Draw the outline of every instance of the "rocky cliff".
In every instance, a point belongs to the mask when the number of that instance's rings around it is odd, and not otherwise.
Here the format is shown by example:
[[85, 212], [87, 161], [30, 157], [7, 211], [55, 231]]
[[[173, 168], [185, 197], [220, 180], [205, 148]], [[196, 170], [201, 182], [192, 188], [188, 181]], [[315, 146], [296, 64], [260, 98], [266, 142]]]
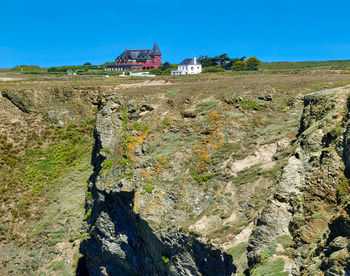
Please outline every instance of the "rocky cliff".
[[347, 88], [340, 88], [309, 94], [304, 97], [304, 108], [298, 135], [292, 143], [293, 152], [276, 183], [274, 192], [258, 219], [249, 240], [249, 244], [247, 248], [248, 262], [251, 275], [262, 275], [263, 271], [283, 261], [285, 265], [286, 275], [346, 275], [350, 274], [349, 265], [349, 256], [348, 207], [347, 203], [349, 188], [348, 180], [349, 158], [349, 105]]
[[[348, 266], [349, 209], [347, 205], [349, 149], [347, 87], [308, 94], [313, 91], [340, 86], [348, 83], [348, 75], [335, 72], [320, 74], [297, 72], [290, 74], [262, 74], [204, 74], [180, 78], [164, 77], [164, 81], [150, 82], [128, 79], [53, 81], [29, 81], [1, 84], [0, 111], [0, 245], [0, 274], [7, 275], [72, 275], [78, 263], [78, 275], [182, 275], [347, 275]], [[93, 175], [90, 161], [92, 147]], [[97, 110], [96, 123], [92, 117]]]
[[[149, 124], [157, 122], [164, 107], [154, 106], [147, 103], [136, 103], [132, 100], [123, 98], [117, 95], [111, 95], [100, 98], [95, 134], [96, 139], [93, 157], [94, 171], [89, 188], [92, 197], [87, 200], [88, 237], [81, 243], [81, 251], [85, 256], [86, 265], [91, 275], [233, 275], [236, 270], [231, 256], [219, 249], [200, 241], [194, 233], [190, 234], [177, 228], [175, 224], [187, 219], [186, 211], [177, 208], [181, 201], [184, 207], [199, 213], [211, 203], [210, 191], [204, 192], [202, 187], [192, 185], [185, 188], [180, 179], [186, 172], [174, 171], [181, 161], [167, 158], [171, 156], [164, 156], [166, 150], [172, 150], [171, 155], [176, 153], [174, 148], [167, 149], [166, 147], [174, 147], [173, 143], [178, 143], [174, 139], [168, 144], [159, 145], [159, 139], [172, 139], [168, 136], [160, 137], [156, 133], [152, 134], [152, 127], [164, 129], [168, 127], [164, 121], [153, 127]], [[151, 156], [150, 152], [164, 153], [162, 156]], [[153, 140], [155, 144], [153, 147], [147, 143]], [[173, 130], [172, 133], [177, 133], [182, 130]], [[168, 170], [174, 170], [172, 175]], [[175, 175], [179, 180], [174, 180]]]
[[81, 246], [87, 268], [91, 275], [234, 275], [238, 264], [241, 274], [245, 266], [243, 256], [247, 256], [248, 268], [244, 274], [260, 275], [344, 275], [348, 272], [348, 228], [349, 208], [346, 202], [349, 187], [347, 178], [349, 158], [348, 131], [348, 88], [338, 88], [306, 95], [303, 99], [303, 115], [298, 115], [300, 96], [291, 99], [288, 108], [290, 122], [296, 119], [299, 128], [294, 137], [267, 140], [268, 132], [260, 132], [260, 138], [256, 136], [252, 155], [235, 156], [239, 146], [252, 135], [243, 131], [241, 117], [257, 115], [250, 111], [238, 116], [237, 112], [247, 103], [252, 109], [269, 108], [262, 102], [249, 101], [228, 95], [220, 101], [194, 100], [190, 97], [177, 101], [167, 98], [157, 99], [150, 97], [137, 101], [114, 94], [100, 97], [95, 132], [95, 144], [93, 157], [94, 173], [90, 178], [89, 191], [86, 206], [87, 235]]

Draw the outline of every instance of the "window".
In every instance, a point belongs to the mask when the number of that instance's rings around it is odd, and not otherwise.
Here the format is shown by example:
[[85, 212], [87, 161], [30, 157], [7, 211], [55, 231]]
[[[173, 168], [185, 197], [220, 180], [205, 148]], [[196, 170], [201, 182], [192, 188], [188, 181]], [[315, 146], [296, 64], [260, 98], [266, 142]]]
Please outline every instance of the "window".
[[191, 67], [192, 72], [194, 69], [194, 67]]

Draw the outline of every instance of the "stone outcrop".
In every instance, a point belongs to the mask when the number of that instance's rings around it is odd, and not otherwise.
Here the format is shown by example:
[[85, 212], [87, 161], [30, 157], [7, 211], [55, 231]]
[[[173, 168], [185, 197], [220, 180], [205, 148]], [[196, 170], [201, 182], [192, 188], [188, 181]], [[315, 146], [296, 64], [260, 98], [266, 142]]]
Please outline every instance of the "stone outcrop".
[[11, 88], [2, 90], [2, 96], [6, 98], [14, 105], [23, 112], [29, 114], [39, 114], [45, 117], [45, 120], [51, 123], [63, 126], [69, 122], [81, 120], [81, 118], [85, 118], [92, 115], [91, 106], [96, 103], [97, 97], [99, 93], [98, 89], [65, 87], [53, 87], [48, 89], [28, 88]]
[[262, 268], [267, 267], [268, 263], [279, 259], [284, 262], [284, 271], [290, 275], [345, 275], [350, 272], [348, 265], [349, 261], [348, 244], [349, 234], [348, 205], [343, 205], [346, 200], [349, 189], [346, 177], [349, 163], [348, 126], [349, 108], [347, 102], [348, 90], [340, 88], [309, 94], [304, 97], [304, 111], [302, 117], [298, 136], [292, 144], [293, 151], [276, 184], [275, 191], [273, 195], [257, 220], [256, 225], [250, 237], [247, 249], [248, 261], [250, 271], [254, 276]]
[[[148, 117], [157, 116], [151, 113], [157, 111], [157, 107], [144, 103], [136, 103], [130, 100], [114, 95], [100, 97], [95, 132], [95, 145], [93, 153], [94, 174], [90, 177], [89, 191], [92, 196], [87, 198], [87, 237], [81, 242], [81, 251], [84, 256], [86, 268], [91, 275], [234, 275], [236, 270], [231, 256], [207, 243], [200, 241], [196, 235], [170, 225], [162, 225], [162, 218], [172, 217], [173, 220], [180, 217], [176, 217], [178, 212], [173, 207], [178, 198], [174, 190], [170, 190], [160, 187], [157, 198], [150, 201], [147, 197], [151, 196], [155, 187], [151, 184], [144, 184], [140, 178], [136, 178], [137, 171], [141, 169], [138, 165], [128, 165], [132, 156], [141, 157], [148, 151], [147, 147], [139, 143], [147, 134], [148, 129], [140, 127], [139, 133], [131, 131], [131, 125], [135, 126], [138, 119], [143, 118], [146, 122]], [[148, 201], [148, 205], [138, 210], [139, 201]], [[131, 169], [136, 170], [128, 177], [124, 177]], [[208, 199], [204, 198], [201, 204], [205, 204]], [[156, 209], [159, 214], [152, 214]], [[148, 207], [152, 202], [154, 207]], [[202, 196], [199, 191], [197, 197]], [[160, 201], [163, 206], [158, 206]]]
[[[212, 167], [199, 162], [199, 172], [205, 167], [205, 173], [193, 174], [193, 160], [188, 159], [198, 146], [195, 134], [210, 137], [215, 133], [217, 140], [229, 136], [219, 125], [214, 111], [208, 115], [212, 120], [211, 126], [204, 129], [196, 128], [195, 121], [200, 120], [202, 115], [198, 108], [219, 104], [215, 102], [197, 103], [197, 110], [186, 100], [181, 107], [178, 103], [164, 106], [145, 99], [136, 101], [113, 94], [100, 97], [95, 133], [95, 144], [93, 155], [94, 173], [90, 179], [86, 208], [86, 236], [81, 245], [87, 270], [93, 275], [229, 275], [236, 273], [235, 259], [210, 243], [210, 237], [231, 228], [228, 224], [221, 224], [221, 230], [210, 229], [210, 223], [217, 223], [215, 205], [220, 194], [232, 195], [231, 179], [242, 192], [261, 183], [267, 173], [258, 163], [235, 173], [228, 171], [234, 161], [229, 154], [214, 163]], [[304, 108], [297, 135], [290, 145], [281, 149], [274, 144], [276, 161], [281, 155], [286, 162], [279, 176], [261, 205], [260, 214], [256, 219], [250, 235], [246, 253], [249, 268], [245, 273], [253, 275], [265, 275], [270, 272], [286, 275], [344, 275], [348, 274], [349, 222], [349, 208], [346, 202], [349, 189], [348, 181], [349, 153], [349, 112], [347, 88], [339, 88], [306, 95], [303, 100]], [[238, 212], [245, 212], [249, 205], [236, 206], [233, 200], [230, 214], [220, 213], [220, 219], [234, 221]], [[232, 254], [245, 244], [244, 240], [236, 247], [239, 242], [221, 238]], [[170, 125], [167, 120], [159, 121], [164, 114], [180, 123]], [[254, 168], [258, 178], [239, 180], [246, 176], [254, 175]], [[196, 116], [185, 116], [190, 109]], [[189, 142], [193, 145], [191, 150], [184, 145]], [[244, 263], [240, 263], [240, 269], [244, 268]]]

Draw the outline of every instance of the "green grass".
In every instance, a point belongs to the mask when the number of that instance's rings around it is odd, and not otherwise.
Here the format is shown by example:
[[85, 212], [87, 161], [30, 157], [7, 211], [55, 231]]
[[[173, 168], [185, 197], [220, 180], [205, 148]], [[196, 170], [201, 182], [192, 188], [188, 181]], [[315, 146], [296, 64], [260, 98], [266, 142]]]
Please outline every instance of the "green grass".
[[[35, 132], [29, 133], [23, 143], [15, 145], [10, 142], [5, 135], [0, 137], [0, 200], [17, 202], [14, 206], [9, 209], [15, 219], [32, 217], [36, 213], [31, 213], [31, 207], [38, 200], [42, 200], [50, 189], [55, 188], [51, 185], [58, 179], [75, 168], [82, 158], [85, 158], [86, 154], [90, 153], [93, 141], [92, 133], [94, 125], [94, 120], [89, 120], [79, 124], [69, 124], [63, 128], [52, 126], [41, 132]], [[21, 194], [21, 200], [14, 200], [13, 197], [17, 198], [19, 193]], [[36, 229], [31, 229], [32, 236], [37, 233]]]
[[339, 68], [350, 67], [350, 60], [335, 60], [333, 61], [315, 61], [293, 62], [263, 62], [261, 66], [261, 69], [272, 70], [288, 70], [303, 69], [318, 68], [322, 67], [331, 68]]
[[113, 165], [113, 160], [109, 159], [111, 160], [106, 160], [102, 162], [102, 166], [103, 170], [106, 170], [107, 171], [107, 175], [109, 175], [112, 167]]
[[265, 275], [274, 276], [287, 276], [290, 274], [287, 272], [282, 272], [284, 269], [284, 261], [280, 259], [277, 259], [277, 260], [269, 262], [265, 264], [261, 265], [257, 268], [253, 270], [251, 275], [254, 276], [267, 276]]
[[166, 92], [166, 97], [171, 98], [171, 97], [175, 97], [181, 90], [182, 89], [172, 89], [174, 90], [170, 90]]
[[143, 189], [148, 193], [152, 193], [155, 188], [155, 186], [151, 184], [147, 184], [143, 186]]
[[83, 219], [83, 221], [87, 221], [91, 216], [92, 212], [92, 208], [91, 210], [90, 208]]
[[234, 261], [237, 261], [242, 255], [245, 252], [248, 245], [248, 242], [242, 242], [237, 245], [238, 246], [233, 247], [228, 250], [227, 249], [227, 253], [231, 255], [232, 256]]
[[30, 229], [29, 237], [32, 237], [37, 235], [41, 233], [47, 228], [49, 223], [46, 221], [40, 221], [39, 223], [34, 226]]
[[253, 100], [245, 98], [243, 98], [240, 102], [239, 100], [239, 105], [243, 108], [241, 109], [248, 110], [259, 110], [260, 108], [260, 106]]
[[280, 244], [285, 250], [289, 247], [290, 247], [290, 246], [292, 242], [293, 241], [291, 236], [286, 234], [285, 235], [281, 235], [276, 238], [276, 242]]
[[217, 105], [218, 105], [219, 102], [217, 101], [207, 101], [205, 102], [204, 102], [197, 104], [196, 109], [197, 112], [206, 113], [210, 111]]
[[326, 219], [326, 218], [323, 212], [319, 212], [321, 213], [317, 213], [312, 215], [312, 219]]
[[315, 123], [311, 123], [313, 124], [303, 132], [302, 135], [307, 136], [311, 134], [316, 131], [319, 127], [319, 122], [313, 122]]
[[193, 172], [192, 174], [194, 178], [198, 184], [202, 184], [205, 183], [214, 177], [215, 177], [215, 174], [211, 173], [198, 174], [197, 172]]
[[271, 169], [267, 171], [262, 172], [262, 176], [263, 176], [270, 179], [274, 181], [277, 179], [285, 165], [288, 163], [286, 162], [279, 162]]
[[240, 118], [245, 117], [245, 114], [240, 112], [236, 113], [229, 114], [231, 115], [229, 116], [233, 119], [237, 119]]
[[170, 259], [168, 257], [162, 256], [162, 258], [163, 262], [167, 264], [168, 262], [169, 264]]
[[240, 186], [248, 183], [252, 183], [259, 179], [259, 178], [261, 174], [261, 164], [259, 163], [243, 170], [238, 173], [237, 176], [232, 179], [233, 183], [237, 186]]

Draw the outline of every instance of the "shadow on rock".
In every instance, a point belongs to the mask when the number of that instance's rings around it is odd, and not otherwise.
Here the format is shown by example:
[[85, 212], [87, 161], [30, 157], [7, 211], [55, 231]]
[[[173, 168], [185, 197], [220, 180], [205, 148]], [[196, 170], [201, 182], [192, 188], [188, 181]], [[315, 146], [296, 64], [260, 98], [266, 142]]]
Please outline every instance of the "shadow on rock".
[[98, 191], [94, 204], [94, 210], [91, 217], [89, 235], [81, 244], [80, 250], [84, 257], [76, 275], [83, 275], [88, 271], [90, 275], [217, 275], [234, 275], [236, 268], [233, 263], [231, 256], [218, 249], [213, 248], [210, 244], [201, 243], [194, 235], [186, 235], [177, 230], [166, 233], [155, 233], [145, 220], [133, 212], [134, 192], [114, 192]]

